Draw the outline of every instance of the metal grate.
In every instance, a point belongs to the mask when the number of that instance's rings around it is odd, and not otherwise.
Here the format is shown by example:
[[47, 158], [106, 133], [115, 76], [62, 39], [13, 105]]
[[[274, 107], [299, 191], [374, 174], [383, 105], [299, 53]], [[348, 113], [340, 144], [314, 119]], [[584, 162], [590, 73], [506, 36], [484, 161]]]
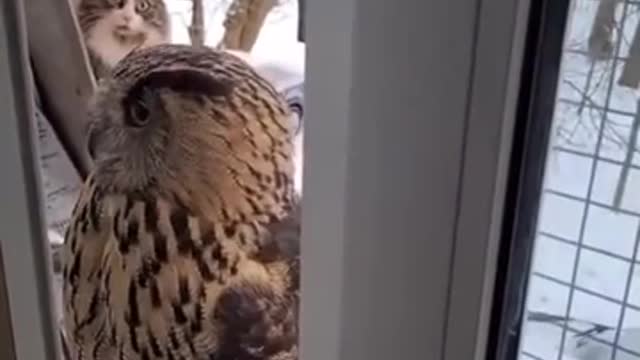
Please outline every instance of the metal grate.
[[640, 360], [640, 155], [638, 139], [640, 124], [640, 106], [637, 89], [627, 86], [640, 82], [640, 35], [635, 35], [640, 23], [640, 2], [628, 0], [574, 0], [570, 12], [571, 19], [565, 44], [557, 97], [552, 142], [550, 148], [530, 282], [527, 298], [527, 320], [524, 326], [520, 355], [520, 359], [553, 360], [569, 359], [600, 360]]

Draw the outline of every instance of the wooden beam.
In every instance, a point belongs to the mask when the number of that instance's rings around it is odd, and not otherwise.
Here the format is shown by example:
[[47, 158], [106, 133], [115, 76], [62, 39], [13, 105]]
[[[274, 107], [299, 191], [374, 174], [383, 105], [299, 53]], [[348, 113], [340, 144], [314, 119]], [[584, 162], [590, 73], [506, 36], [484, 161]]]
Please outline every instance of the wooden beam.
[[95, 83], [74, 11], [73, 0], [28, 0], [24, 2], [27, 21], [27, 28], [29, 47], [37, 84], [40, 90], [45, 110], [58, 136], [81, 176], [85, 177], [91, 165], [90, 159], [85, 149], [86, 111], [85, 110], [87, 101], [95, 89]]

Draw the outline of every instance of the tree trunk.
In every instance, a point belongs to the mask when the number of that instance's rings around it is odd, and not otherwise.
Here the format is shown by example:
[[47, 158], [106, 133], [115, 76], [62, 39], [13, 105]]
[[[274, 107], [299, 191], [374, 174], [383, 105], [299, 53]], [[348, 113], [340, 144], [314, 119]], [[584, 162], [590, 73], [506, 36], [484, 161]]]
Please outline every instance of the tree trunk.
[[615, 11], [617, 6], [622, 0], [600, 0], [594, 20], [593, 25], [588, 41], [588, 50], [593, 60], [604, 60], [609, 59], [613, 56], [614, 46], [613, 31], [615, 27]]
[[250, 52], [254, 45], [258, 37], [260, 31], [268, 14], [276, 4], [277, 0], [234, 0], [230, 6], [223, 24], [225, 32], [221, 41], [218, 46], [225, 49], [238, 50], [246, 52]]
[[203, 0], [192, 0], [192, 15], [191, 24], [188, 29], [190, 38], [192, 45], [197, 46], [204, 46], [205, 38], [204, 11], [203, 4]]
[[634, 90], [640, 88], [640, 24], [636, 26], [635, 32], [628, 54], [627, 60], [624, 64], [623, 69], [618, 80], [618, 85], [630, 87]]
[[248, 10], [247, 19], [242, 35], [240, 43], [241, 50], [250, 52], [256, 41], [266, 18], [269, 13], [275, 6], [277, 2], [276, 0], [253, 0]]

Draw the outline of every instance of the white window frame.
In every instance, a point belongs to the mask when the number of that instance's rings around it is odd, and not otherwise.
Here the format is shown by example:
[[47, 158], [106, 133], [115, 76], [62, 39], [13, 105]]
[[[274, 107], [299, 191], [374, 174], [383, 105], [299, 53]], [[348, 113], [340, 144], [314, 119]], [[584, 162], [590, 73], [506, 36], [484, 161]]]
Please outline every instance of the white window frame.
[[[470, 0], [448, 1], [401, 0], [313, 0], [307, 2], [307, 35], [303, 244], [303, 260], [301, 326], [302, 360], [442, 359], [451, 360], [484, 359], [506, 177], [530, 0]], [[0, 179], [0, 198], [8, 199], [0, 209], [0, 239], [11, 320], [0, 323], [12, 331], [16, 360], [51, 360], [57, 349], [47, 270], [49, 261], [45, 245], [38, 174], [34, 154], [33, 127], [30, 135], [24, 118], [33, 115], [26, 75], [26, 54], [22, 11], [15, 0], [5, 1], [0, 18], [0, 79], [5, 127], [0, 134], [0, 166], [8, 170]]]
[[28, 66], [27, 45], [22, 1], [2, 1], [0, 20], [0, 111], [4, 128], [0, 132], [0, 168], [2, 172], [0, 179], [0, 247], [3, 267], [0, 271], [0, 287], [6, 290], [6, 296], [0, 296], [0, 310], [4, 316], [0, 316], [0, 334], [12, 334], [12, 338], [3, 338], [0, 342], [2, 359], [13, 360], [55, 360], [59, 352], [51, 292], [50, 257], [45, 233], [42, 195], [36, 149], [34, 116], [31, 74]]
[[302, 360], [347, 359], [484, 359], [505, 187], [529, 7], [529, 0], [462, 0], [458, 1], [376, 0], [309, 0], [307, 12], [306, 109], [302, 262]]

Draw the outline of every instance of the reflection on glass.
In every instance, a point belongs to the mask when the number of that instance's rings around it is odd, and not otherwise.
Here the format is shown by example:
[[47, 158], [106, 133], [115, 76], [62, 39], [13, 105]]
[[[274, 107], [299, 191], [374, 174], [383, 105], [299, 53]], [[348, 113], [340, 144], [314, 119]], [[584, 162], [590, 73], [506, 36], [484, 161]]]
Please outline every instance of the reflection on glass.
[[640, 118], [637, 91], [640, 80], [640, 18], [640, 3], [621, 0], [574, 0], [570, 12], [570, 23], [564, 51], [541, 207], [538, 220], [535, 250], [527, 298], [527, 311], [520, 352], [520, 359], [640, 360], [640, 239], [640, 163], [638, 133]]

